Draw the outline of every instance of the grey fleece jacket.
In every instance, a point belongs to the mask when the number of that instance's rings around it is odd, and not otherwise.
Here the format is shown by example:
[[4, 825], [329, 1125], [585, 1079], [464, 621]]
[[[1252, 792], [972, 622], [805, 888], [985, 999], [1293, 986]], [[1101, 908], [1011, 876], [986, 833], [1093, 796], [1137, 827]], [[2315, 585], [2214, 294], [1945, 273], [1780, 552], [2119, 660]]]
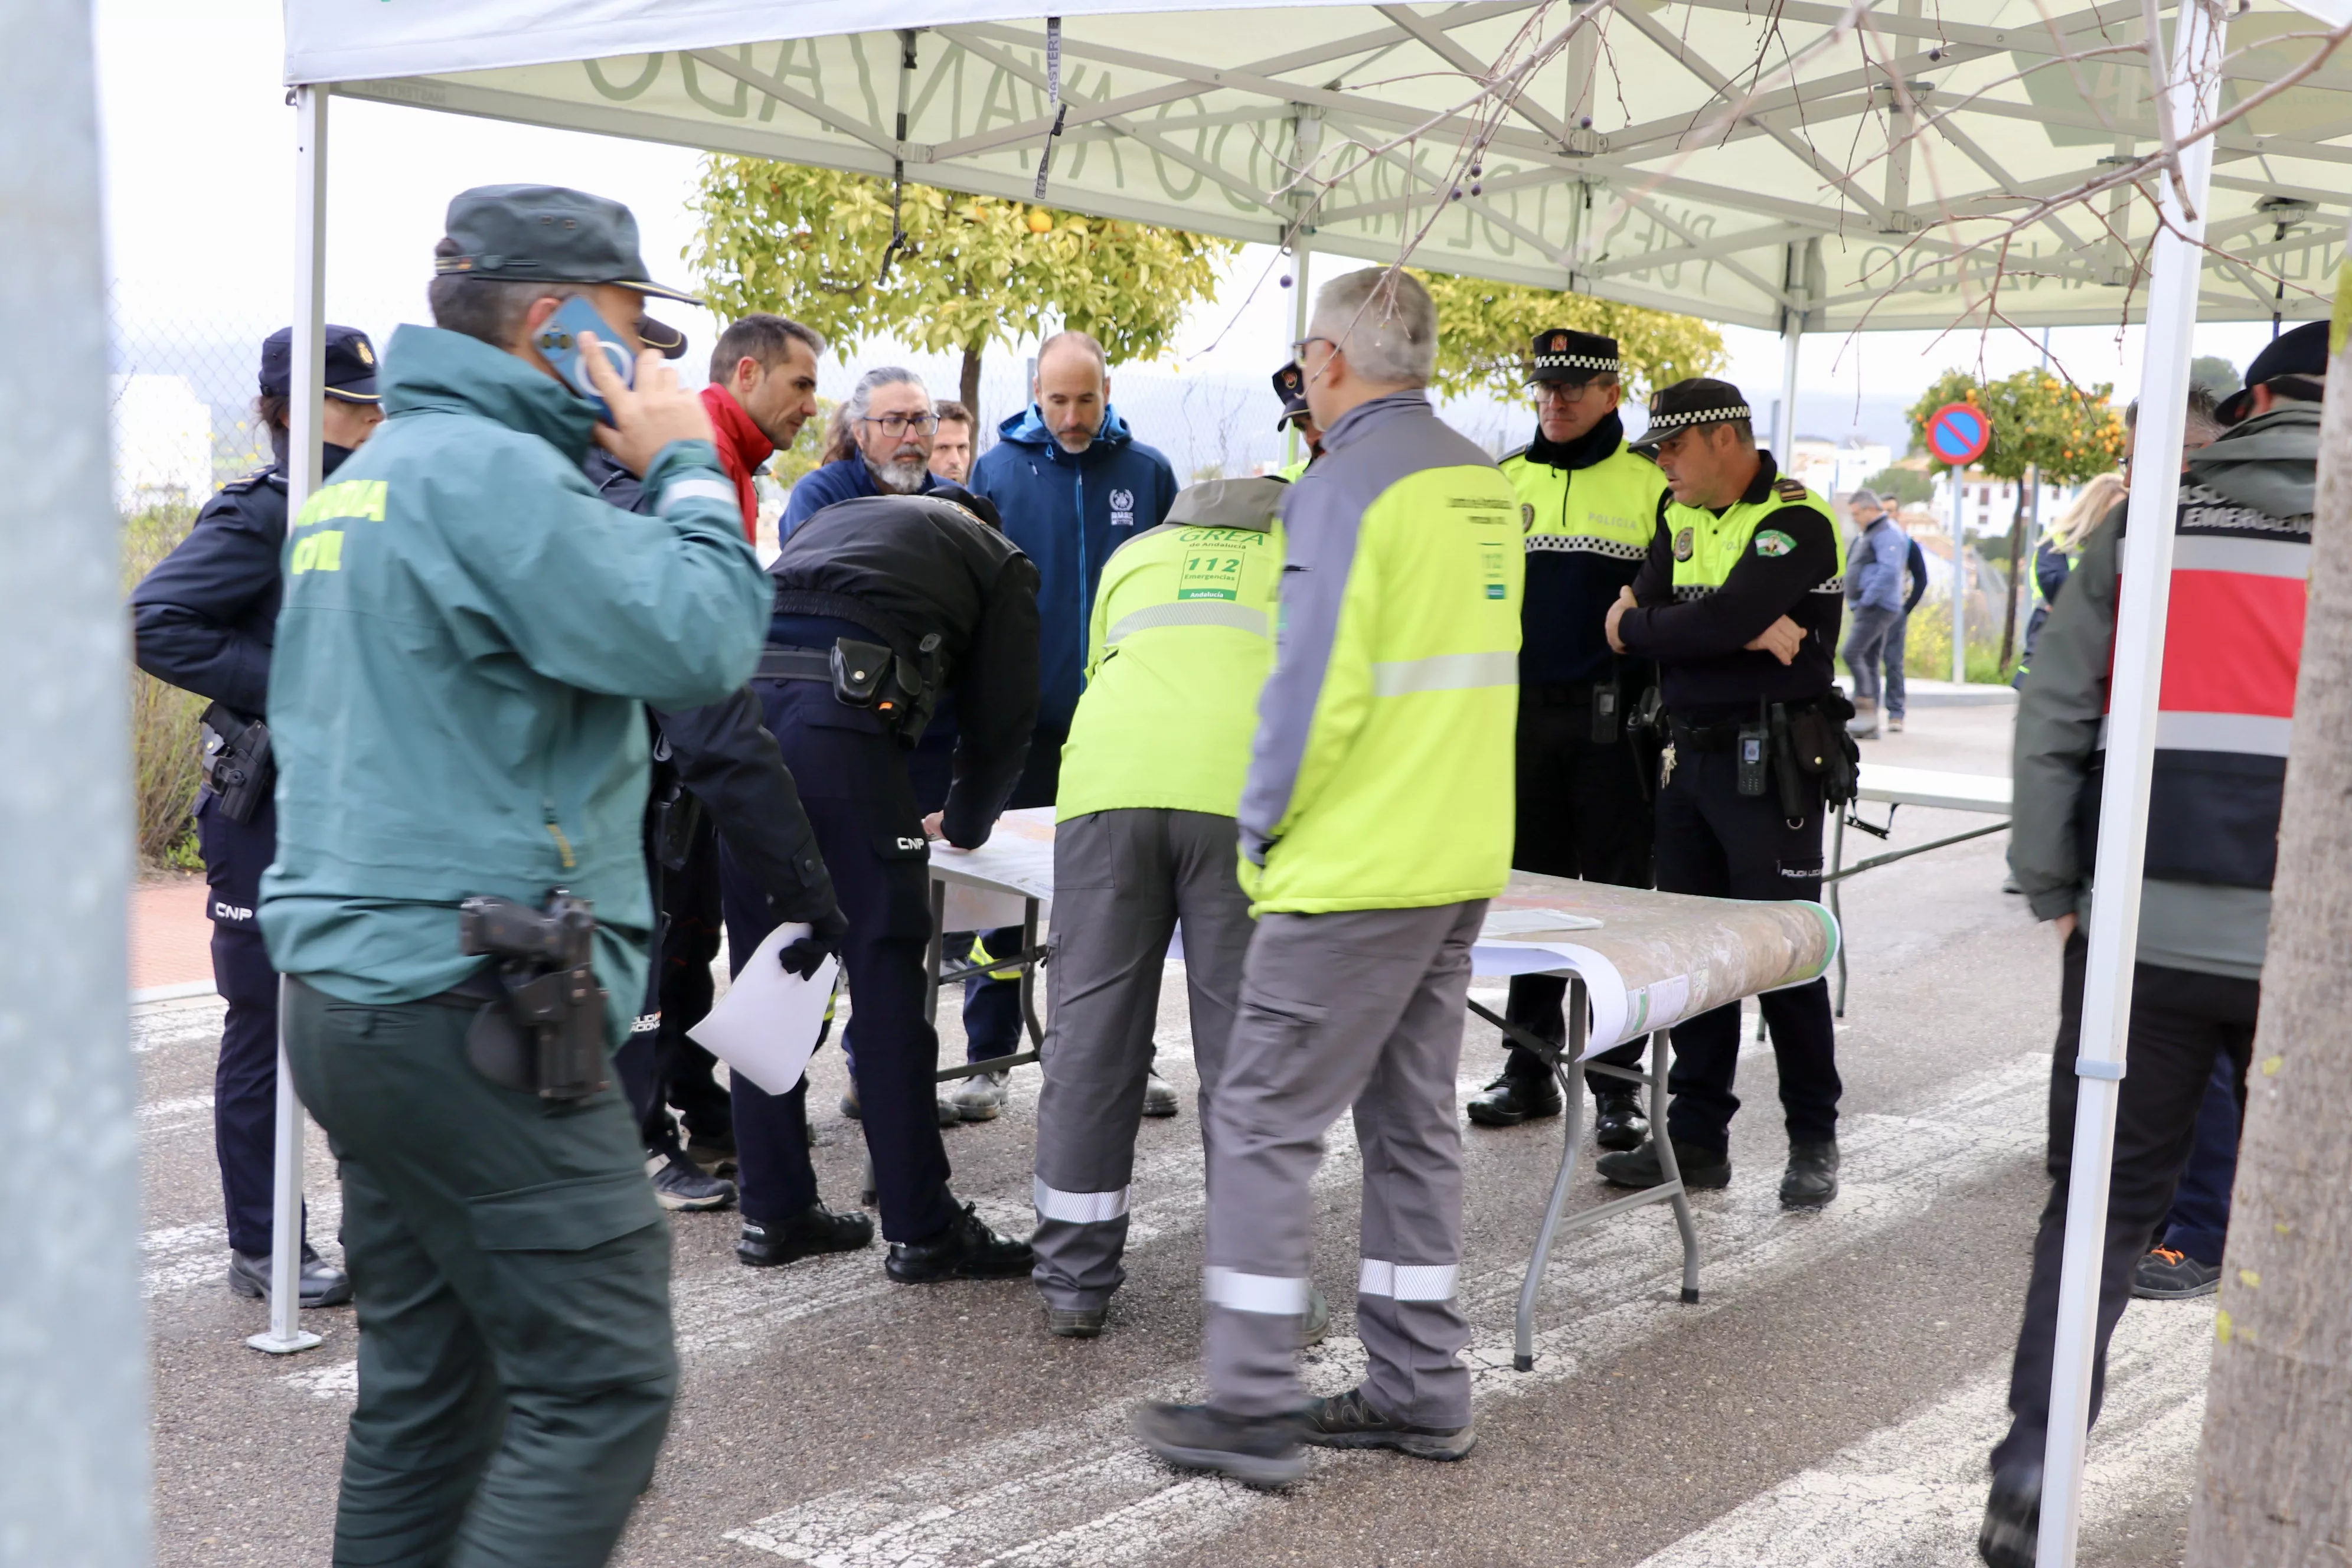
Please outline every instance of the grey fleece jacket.
[[[2093, 880], [2082, 855], [2087, 824], [2095, 821], [2119, 583], [2117, 563], [2127, 507], [2118, 506], [2088, 535], [2079, 564], [2052, 607], [2021, 695], [2014, 741], [2015, 803], [2009, 855], [2011, 868], [2038, 919], [2089, 914]], [[2268, 889], [2153, 879], [2143, 882], [2137, 955], [2142, 963], [2258, 980], [2264, 956], [2271, 900]], [[2221, 500], [2278, 519], [2307, 519], [2313, 506], [2321, 410], [2315, 405], [2290, 403], [2230, 429], [2212, 445], [2190, 454], [2181, 490], [2203, 486]]]

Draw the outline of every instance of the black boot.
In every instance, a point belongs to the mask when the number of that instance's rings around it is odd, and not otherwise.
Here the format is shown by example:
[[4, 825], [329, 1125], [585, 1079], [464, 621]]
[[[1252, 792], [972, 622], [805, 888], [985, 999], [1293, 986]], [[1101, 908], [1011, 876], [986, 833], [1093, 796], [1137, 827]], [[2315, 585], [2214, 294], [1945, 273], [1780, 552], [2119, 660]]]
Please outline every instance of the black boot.
[[1528, 1121], [1547, 1118], [1561, 1113], [1562, 1099], [1555, 1079], [1547, 1070], [1523, 1076], [1507, 1068], [1466, 1104], [1468, 1120], [1480, 1125], [1493, 1127], [1515, 1126]]
[[901, 1283], [924, 1283], [957, 1279], [993, 1279], [1028, 1277], [1035, 1260], [1030, 1244], [994, 1233], [968, 1204], [944, 1230], [919, 1243], [893, 1243], [885, 1262], [888, 1278]]
[[862, 1214], [838, 1214], [826, 1210], [820, 1202], [788, 1221], [769, 1225], [745, 1220], [736, 1251], [740, 1261], [749, 1267], [772, 1267], [786, 1264], [812, 1255], [855, 1250], [870, 1245], [873, 1238], [873, 1220]]
[[1839, 1152], [1837, 1144], [1832, 1141], [1793, 1144], [1780, 1190], [1782, 1206], [1796, 1208], [1820, 1208], [1833, 1199], [1838, 1190]]
[[2027, 1466], [1995, 1474], [1978, 1542], [1979, 1555], [1991, 1568], [2033, 1568], [2037, 1558], [2039, 1519], [2042, 1474], [2040, 1466]]
[[[1654, 1138], [1633, 1152], [1604, 1154], [1596, 1163], [1596, 1172], [1611, 1184], [1635, 1189], [1645, 1189], [1662, 1185], [1665, 1179]], [[1676, 1138], [1673, 1144], [1679, 1173], [1686, 1191], [1717, 1190], [1728, 1186], [1731, 1172], [1727, 1153], [1704, 1150]]]
[[1600, 1149], [1615, 1152], [1626, 1152], [1639, 1149], [1650, 1132], [1650, 1125], [1636, 1090], [1625, 1089], [1595, 1092], [1594, 1142]]
[[1382, 1415], [1370, 1405], [1360, 1387], [1315, 1401], [1301, 1413], [1306, 1430], [1302, 1440], [1316, 1446], [1344, 1448], [1388, 1448], [1416, 1458], [1442, 1461], [1465, 1458], [1475, 1444], [1475, 1424], [1466, 1423], [1458, 1428], [1442, 1429], [1419, 1426]]
[[[298, 1280], [299, 1305], [305, 1310], [340, 1305], [352, 1300], [352, 1289], [345, 1270], [325, 1262], [307, 1242], [302, 1246]], [[271, 1293], [273, 1258], [271, 1253], [243, 1254], [232, 1251], [227, 1279], [230, 1290], [236, 1295], [267, 1300]]]
[[1255, 1417], [1232, 1415], [1205, 1405], [1181, 1405], [1152, 1402], [1137, 1408], [1131, 1426], [1138, 1440], [1161, 1460], [1179, 1468], [1223, 1473], [1250, 1486], [1279, 1487], [1299, 1479], [1306, 1472], [1307, 1461], [1300, 1444], [1302, 1422], [1293, 1415]]

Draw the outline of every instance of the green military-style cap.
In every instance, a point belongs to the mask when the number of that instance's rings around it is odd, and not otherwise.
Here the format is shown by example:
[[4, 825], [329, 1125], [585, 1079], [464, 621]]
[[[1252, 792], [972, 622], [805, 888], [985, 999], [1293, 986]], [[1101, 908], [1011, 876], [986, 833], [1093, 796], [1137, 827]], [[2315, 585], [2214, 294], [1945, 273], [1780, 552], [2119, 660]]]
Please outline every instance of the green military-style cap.
[[436, 258], [435, 270], [504, 281], [612, 284], [699, 306], [703, 300], [687, 291], [650, 280], [641, 254], [637, 224], [628, 207], [619, 203], [570, 188], [532, 184], [502, 184], [472, 188], [453, 198], [446, 217], [446, 234], [459, 247], [457, 255]]

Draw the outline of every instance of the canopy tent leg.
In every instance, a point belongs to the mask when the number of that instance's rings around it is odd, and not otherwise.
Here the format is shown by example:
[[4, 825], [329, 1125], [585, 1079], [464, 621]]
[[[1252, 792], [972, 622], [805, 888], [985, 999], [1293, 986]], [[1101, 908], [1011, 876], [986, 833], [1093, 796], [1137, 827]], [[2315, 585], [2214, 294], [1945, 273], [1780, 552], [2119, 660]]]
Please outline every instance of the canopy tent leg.
[[[2119, 1082], [2125, 1066], [2139, 913], [2152, 749], [2162, 666], [2190, 350], [2212, 160], [2210, 137], [2180, 149], [2179, 169], [2186, 202], [2168, 179], [2157, 181], [2163, 218], [2153, 242], [2140, 414], [2128, 506], [2143, 526], [2124, 559], [2097, 856], [2103, 881], [2091, 918], [2078, 1062], [2078, 1099], [2054, 1347], [2037, 1560], [2045, 1568], [2073, 1568], [2076, 1559], [2092, 1366]], [[2226, 21], [2217, 0], [2184, 0], [2166, 91], [2172, 100], [2172, 122], [2184, 132], [2210, 116]]]
[[[320, 85], [296, 88], [296, 227], [295, 305], [292, 326], [288, 504], [289, 527], [320, 479], [323, 404], [323, 289], [329, 90]], [[304, 1113], [297, 1097], [283, 1042], [283, 987], [281, 984], [273, 1191], [273, 1224], [269, 1330], [247, 1339], [251, 1347], [273, 1354], [293, 1353], [320, 1344], [320, 1337], [299, 1328], [303, 1204]]]
[[[1291, 242], [1293, 310], [1293, 342], [1303, 340], [1307, 334], [1307, 323], [1311, 309], [1309, 292], [1310, 242], [1302, 227], [1295, 231]], [[1291, 421], [1286, 426], [1285, 465], [1297, 462], [1303, 454], [1303, 441], [1297, 421]]]
[[1792, 468], [1796, 399], [1803, 317], [1794, 310], [1783, 310], [1783, 363], [1780, 395], [1773, 436], [1773, 446], [1781, 473], [1790, 474]]

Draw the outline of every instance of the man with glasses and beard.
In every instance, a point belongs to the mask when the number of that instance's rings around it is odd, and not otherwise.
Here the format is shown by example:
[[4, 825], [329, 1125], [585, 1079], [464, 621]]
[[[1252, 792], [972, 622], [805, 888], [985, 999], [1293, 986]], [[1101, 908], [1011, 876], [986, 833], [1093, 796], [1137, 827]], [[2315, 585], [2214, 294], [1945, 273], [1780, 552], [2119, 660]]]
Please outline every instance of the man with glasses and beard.
[[865, 372], [835, 416], [824, 464], [793, 486], [779, 532], [786, 538], [814, 512], [842, 500], [877, 495], [929, 493], [940, 484], [929, 472], [936, 420], [930, 398], [919, 376], [903, 367], [883, 366]]

